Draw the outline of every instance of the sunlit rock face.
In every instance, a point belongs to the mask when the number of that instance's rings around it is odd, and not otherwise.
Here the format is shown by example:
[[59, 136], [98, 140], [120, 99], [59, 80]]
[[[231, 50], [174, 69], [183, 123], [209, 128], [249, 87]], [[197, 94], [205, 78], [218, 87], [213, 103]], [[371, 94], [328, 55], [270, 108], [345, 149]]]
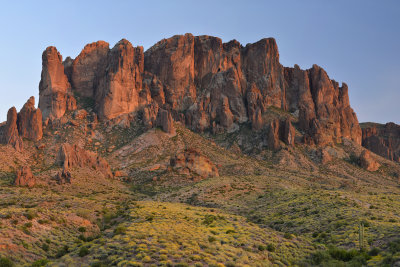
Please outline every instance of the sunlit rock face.
[[[128, 41], [123, 39], [110, 49], [108, 43], [100, 41], [87, 45], [76, 59], [67, 58], [62, 64], [61, 57], [55, 48], [50, 47], [43, 53], [43, 66], [41, 86], [40, 103], [44, 118], [49, 116], [60, 117], [68, 108], [64, 106], [69, 90], [80, 97], [92, 99], [95, 111], [101, 120], [109, 120], [124, 114], [135, 112], [141, 113], [146, 128], [157, 126], [156, 120], [159, 108], [169, 111], [173, 119], [196, 131], [210, 131], [214, 133], [223, 131], [234, 132], [238, 130], [240, 125], [247, 122], [251, 123], [253, 130], [258, 131], [269, 125], [264, 125], [263, 116], [271, 106], [298, 116], [298, 127], [307, 142], [318, 145], [340, 142], [346, 137], [361, 145], [361, 130], [356, 115], [349, 104], [348, 89], [346, 84], [339, 85], [336, 81], [332, 80], [322, 68], [316, 65], [307, 70], [302, 70], [296, 65], [292, 68], [285, 67], [280, 64], [278, 46], [273, 38], [265, 38], [255, 43], [244, 46], [234, 40], [227, 43], [216, 37], [185, 34], [161, 40], [145, 52], [142, 47], [135, 47]], [[287, 136], [293, 133], [289, 126]], [[291, 137], [284, 142], [292, 143]]]

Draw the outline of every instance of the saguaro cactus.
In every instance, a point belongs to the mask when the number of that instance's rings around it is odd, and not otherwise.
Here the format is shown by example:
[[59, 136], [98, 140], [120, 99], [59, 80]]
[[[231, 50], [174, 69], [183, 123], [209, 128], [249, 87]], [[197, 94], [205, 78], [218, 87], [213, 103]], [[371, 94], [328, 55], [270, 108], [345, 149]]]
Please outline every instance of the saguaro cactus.
[[364, 226], [363, 222], [360, 222], [359, 225], [359, 245], [360, 251], [364, 249]]

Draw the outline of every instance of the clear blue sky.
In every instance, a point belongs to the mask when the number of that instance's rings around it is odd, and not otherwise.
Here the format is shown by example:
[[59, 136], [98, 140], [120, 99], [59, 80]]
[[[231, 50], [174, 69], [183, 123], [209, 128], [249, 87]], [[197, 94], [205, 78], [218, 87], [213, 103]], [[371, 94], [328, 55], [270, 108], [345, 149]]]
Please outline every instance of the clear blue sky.
[[360, 122], [368, 121], [383, 122], [393, 121], [400, 124], [400, 1], [339, 0], [331, 1], [320, 0], [266, 1], [189, 1], [72, 1], [0, 1], [0, 121], [5, 121], [8, 107], [15, 106], [20, 109], [30, 95], [34, 95], [38, 102], [38, 85], [40, 80], [42, 51], [49, 45], [55, 45], [63, 56], [76, 57], [85, 44], [99, 40], [106, 40], [112, 46], [122, 38], [128, 39], [135, 45], [142, 45], [146, 49], [162, 38], [189, 32], [198, 35], [206, 34], [220, 37], [224, 41], [235, 39], [244, 45], [266, 37], [276, 37], [281, 57], [281, 63], [286, 66], [297, 64], [304, 68], [309, 68], [315, 63], [325, 68], [330, 77], [340, 82], [344, 81], [349, 85], [350, 101], [358, 116]]

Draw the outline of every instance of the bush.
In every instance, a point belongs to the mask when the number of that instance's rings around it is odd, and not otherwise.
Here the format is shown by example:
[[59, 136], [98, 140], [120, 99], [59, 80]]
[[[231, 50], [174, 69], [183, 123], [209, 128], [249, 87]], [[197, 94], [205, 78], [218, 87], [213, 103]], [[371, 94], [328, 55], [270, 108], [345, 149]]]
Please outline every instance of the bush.
[[388, 244], [389, 249], [391, 253], [395, 254], [396, 252], [400, 252], [400, 239], [393, 241]]
[[82, 232], [86, 232], [86, 228], [82, 226], [78, 228], [78, 231], [84, 233]]
[[292, 237], [292, 234], [288, 233], [285, 233], [284, 236], [284, 238], [288, 239], [292, 239], [293, 235]]
[[372, 256], [376, 256], [380, 253], [380, 249], [375, 247], [373, 248], [369, 251], [369, 255]]
[[57, 252], [56, 257], [57, 258], [59, 258], [65, 255], [69, 252], [69, 247], [66, 245], [65, 245]]
[[13, 262], [9, 259], [4, 257], [0, 257], [0, 267], [12, 267], [14, 266]]
[[49, 249], [49, 245], [46, 243], [45, 242], [42, 246], [42, 249], [47, 252]]
[[267, 246], [267, 250], [270, 252], [274, 252], [275, 250], [276, 249], [274, 244], [268, 244]]
[[124, 226], [120, 225], [121, 226], [117, 226], [114, 230], [114, 233], [117, 234], [125, 234], [127, 230], [128, 229]]
[[32, 263], [32, 267], [41, 267], [46, 265], [49, 261], [46, 259], [39, 259]]
[[312, 254], [311, 259], [312, 263], [315, 265], [320, 265], [321, 263], [329, 261], [331, 258], [329, 254], [325, 251], [317, 251], [316, 253]]
[[209, 236], [208, 239], [209, 242], [215, 242], [216, 240], [216, 238], [212, 236]]
[[214, 222], [217, 218], [215, 215], [207, 215], [209, 214], [205, 215], [202, 224], [203, 222], [203, 224], [208, 226]]
[[81, 257], [83, 257], [89, 254], [89, 250], [86, 246], [82, 246], [79, 251], [78, 255]]

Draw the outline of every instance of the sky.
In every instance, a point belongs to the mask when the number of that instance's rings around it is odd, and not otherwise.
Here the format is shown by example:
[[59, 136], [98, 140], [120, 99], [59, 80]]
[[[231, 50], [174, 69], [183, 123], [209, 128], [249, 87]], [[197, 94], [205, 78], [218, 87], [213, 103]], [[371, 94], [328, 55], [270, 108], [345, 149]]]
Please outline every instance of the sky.
[[147, 49], [160, 40], [178, 34], [191, 33], [195, 35], [209, 35], [219, 37], [225, 42], [235, 39], [244, 45], [255, 42], [266, 37], [274, 37], [278, 45], [281, 63], [286, 66], [297, 64], [304, 69], [310, 68], [313, 64], [318, 64], [326, 70], [331, 79], [348, 84], [351, 105], [357, 114], [360, 122], [370, 121], [384, 123], [391, 121], [400, 124], [400, 84], [398, 80], [400, 74], [400, 0], [337, 0], [333, 1], [323, 0], [240, 1], [230, 0], [194, 1], [190, 0], [174, 1], [100, 1], [83, 0], [53, 1], [12, 1], [0, 0], [0, 122], [6, 120], [7, 110], [13, 105], [19, 110], [30, 96], [34, 95], [38, 103], [38, 88], [41, 71], [41, 56], [46, 47], [51, 45], [56, 46], [64, 58], [68, 56], [76, 57], [86, 44], [99, 40], [108, 41], [111, 47], [122, 38], [126, 38], [135, 46], [140, 45]]

